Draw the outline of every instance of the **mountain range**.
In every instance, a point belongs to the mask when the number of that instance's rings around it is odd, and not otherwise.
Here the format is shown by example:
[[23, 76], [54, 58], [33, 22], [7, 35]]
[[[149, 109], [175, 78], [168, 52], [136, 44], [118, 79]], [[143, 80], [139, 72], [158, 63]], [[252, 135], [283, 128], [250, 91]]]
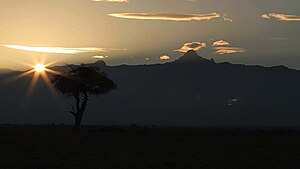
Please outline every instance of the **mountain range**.
[[[261, 66], [248, 66], [239, 64], [223, 63], [216, 63], [213, 59], [209, 60], [200, 56], [194, 51], [189, 51], [175, 61], [163, 64], [107, 66], [104, 61], [98, 61], [94, 63], [84, 64], [88, 66], [95, 66], [106, 72], [110, 78], [118, 84], [118, 89], [110, 94], [91, 99], [83, 121], [84, 124], [123, 124], [172, 125], [195, 126], [278, 126], [298, 126], [300, 122], [300, 106], [299, 102], [300, 94], [300, 71], [291, 69], [284, 66], [265, 67]], [[0, 90], [0, 123], [24, 123], [28, 124], [61, 123], [71, 124], [73, 120], [72, 116], [68, 113], [72, 100], [62, 96], [58, 93], [54, 94], [50, 92], [43, 81], [39, 81], [32, 96], [28, 99], [27, 92], [32, 76], [29, 76], [8, 84], [2, 84]], [[17, 71], [9, 71], [2, 69], [0, 73], [0, 81], [22, 73]], [[60, 71], [66, 71], [69, 67], [63, 66], [56, 66], [49, 69]]]

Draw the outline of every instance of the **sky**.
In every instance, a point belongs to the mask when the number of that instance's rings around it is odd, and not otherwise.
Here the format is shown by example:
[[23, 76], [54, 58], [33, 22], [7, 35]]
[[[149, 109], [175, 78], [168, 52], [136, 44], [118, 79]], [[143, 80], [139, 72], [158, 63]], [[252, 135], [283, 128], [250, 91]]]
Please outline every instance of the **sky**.
[[28, 69], [28, 64], [38, 63], [43, 60], [60, 65], [73, 63], [77, 64], [104, 60], [108, 65], [165, 63], [175, 60], [188, 50], [192, 49], [197, 50], [198, 54], [206, 58], [213, 58], [217, 62], [227, 62], [243, 64], [268, 66], [281, 65], [300, 70], [300, 0], [186, 0], [41, 0], [0, 0], [0, 68], [20, 69]]

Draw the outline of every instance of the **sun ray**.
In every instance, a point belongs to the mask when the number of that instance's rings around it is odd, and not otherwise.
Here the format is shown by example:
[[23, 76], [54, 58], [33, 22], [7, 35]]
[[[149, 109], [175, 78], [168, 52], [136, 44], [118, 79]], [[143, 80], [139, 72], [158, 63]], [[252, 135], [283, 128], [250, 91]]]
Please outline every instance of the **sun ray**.
[[29, 100], [30, 99], [32, 94], [34, 91], [34, 89], [38, 81], [39, 77], [39, 72], [34, 72], [34, 74], [30, 84], [28, 88], [27, 95], [26, 96], [26, 100]]
[[38, 83], [39, 79], [42, 79], [45, 84], [52, 95], [55, 102], [59, 103], [57, 104], [62, 104], [62, 102], [54, 88], [51, 82], [49, 75], [53, 74], [54, 75], [59, 75], [64, 76], [62, 75], [64, 74], [59, 71], [53, 70], [47, 67], [51, 66], [60, 61], [61, 60], [52, 60], [51, 62], [47, 62], [47, 60], [46, 56], [42, 56], [37, 59], [36, 57], [32, 57], [33, 61], [33, 63], [32, 64], [28, 63], [21, 63], [21, 64], [26, 66], [31, 67], [31, 69], [27, 71], [21, 72], [15, 76], [9, 78], [5, 80], [1, 81], [0, 85], [3, 86], [15, 81], [21, 78], [28, 76], [32, 76], [32, 78], [28, 87], [24, 102], [24, 104], [27, 104], [30, 100]]
[[41, 72], [40, 74], [44, 81], [46, 85], [52, 94], [56, 95], [56, 93], [52, 84], [46, 72]]
[[62, 75], [62, 73], [58, 71], [53, 70], [46, 68], [45, 71], [51, 73], [51, 74]]
[[53, 100], [57, 103], [61, 105], [63, 104], [63, 102], [59, 96], [58, 95], [58, 94], [54, 88], [54, 86], [53, 86], [49, 77], [46, 72], [42, 72], [41, 75], [41, 76], [46, 84], [46, 85], [50, 91], [53, 97]]
[[33, 68], [32, 70], [26, 71], [20, 74], [10, 78], [3, 80], [2, 83], [4, 85], [6, 85], [15, 81], [28, 75], [34, 72]]

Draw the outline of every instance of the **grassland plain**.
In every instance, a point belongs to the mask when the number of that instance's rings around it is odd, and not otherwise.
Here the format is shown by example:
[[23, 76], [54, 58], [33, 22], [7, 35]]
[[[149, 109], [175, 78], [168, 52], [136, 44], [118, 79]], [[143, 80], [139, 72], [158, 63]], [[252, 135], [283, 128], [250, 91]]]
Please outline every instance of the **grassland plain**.
[[30, 126], [12, 125], [2, 125], [0, 128], [0, 169], [7, 169], [99, 169], [285, 169], [283, 168], [292, 169], [300, 168], [300, 130], [294, 129], [257, 129], [235, 128], [194, 128], [172, 127], [141, 127], [134, 125], [130, 127], [114, 126], [83, 126], [82, 131], [78, 133], [72, 131], [71, 126], [59, 125]]

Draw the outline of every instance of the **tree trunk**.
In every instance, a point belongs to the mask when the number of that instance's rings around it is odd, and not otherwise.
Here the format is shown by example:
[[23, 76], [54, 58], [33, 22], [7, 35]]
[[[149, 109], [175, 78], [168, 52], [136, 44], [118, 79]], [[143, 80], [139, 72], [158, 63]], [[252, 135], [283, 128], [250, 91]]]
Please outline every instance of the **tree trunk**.
[[75, 131], [80, 131], [80, 127], [83, 116], [83, 114], [87, 105], [88, 99], [88, 95], [85, 93], [84, 101], [82, 102], [81, 106], [79, 106], [79, 102], [77, 100], [77, 110], [76, 114], [74, 114], [75, 119], [74, 128]]
[[83, 116], [79, 116], [79, 114], [76, 114], [75, 117], [74, 130], [75, 131], [80, 131], [80, 126], [82, 119]]

